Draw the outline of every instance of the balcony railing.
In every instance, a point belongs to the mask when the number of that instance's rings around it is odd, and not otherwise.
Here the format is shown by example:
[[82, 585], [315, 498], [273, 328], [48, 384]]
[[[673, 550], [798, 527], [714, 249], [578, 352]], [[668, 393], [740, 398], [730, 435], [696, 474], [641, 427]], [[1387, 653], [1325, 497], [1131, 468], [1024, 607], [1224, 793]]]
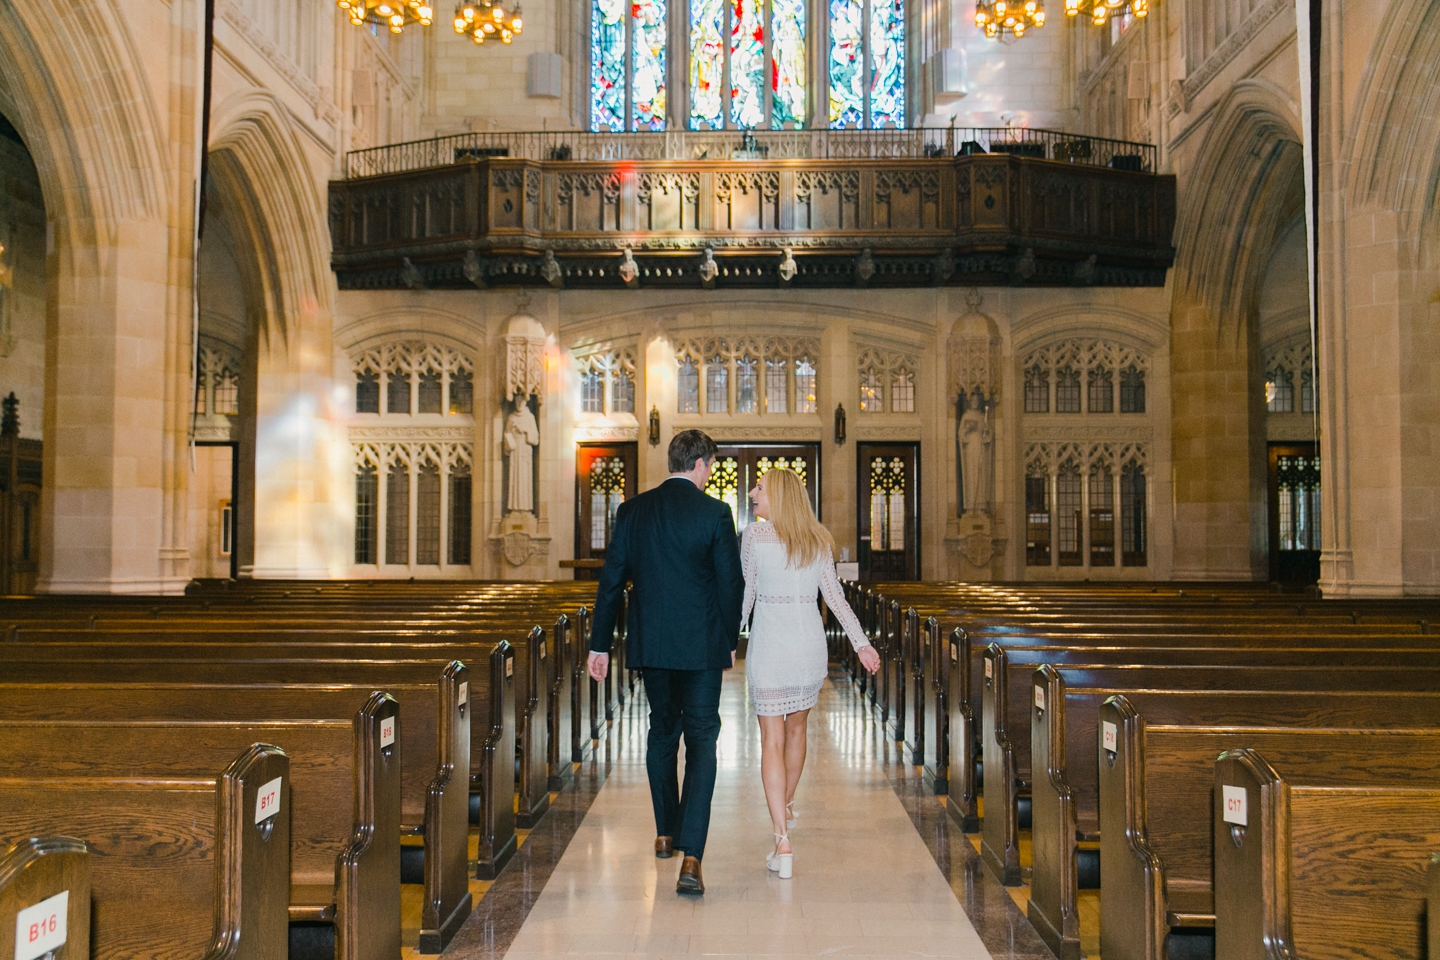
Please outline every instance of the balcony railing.
[[433, 168], [473, 159], [504, 158], [538, 161], [650, 161], [836, 159], [931, 159], [995, 153], [1149, 173], [1156, 172], [1156, 149], [1154, 145], [1034, 128], [946, 128], [857, 130], [689, 131], [620, 134], [555, 131], [460, 134], [352, 151], [347, 156], [346, 177], [352, 179]]
[[1159, 286], [1174, 258], [1175, 179], [1155, 172], [1155, 149], [1148, 145], [1043, 130], [949, 129], [632, 134], [539, 133], [469, 134], [351, 153], [347, 179], [330, 183], [332, 261], [341, 289], [447, 287], [546, 283], [556, 287], [917, 286], [948, 284]]

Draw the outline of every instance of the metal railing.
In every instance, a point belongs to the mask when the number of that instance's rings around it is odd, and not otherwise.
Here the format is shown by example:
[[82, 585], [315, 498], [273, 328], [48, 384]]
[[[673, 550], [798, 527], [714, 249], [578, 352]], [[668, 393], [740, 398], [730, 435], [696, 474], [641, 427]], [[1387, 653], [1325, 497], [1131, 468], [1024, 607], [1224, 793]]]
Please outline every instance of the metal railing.
[[351, 151], [347, 154], [346, 177], [352, 179], [438, 167], [475, 158], [502, 157], [541, 161], [840, 159], [902, 159], [947, 158], [962, 154], [999, 153], [1141, 172], [1156, 172], [1157, 148], [1153, 145], [1036, 128], [969, 128], [949, 127], [866, 130], [690, 131], [642, 133], [597, 133], [566, 131], [467, 133]]

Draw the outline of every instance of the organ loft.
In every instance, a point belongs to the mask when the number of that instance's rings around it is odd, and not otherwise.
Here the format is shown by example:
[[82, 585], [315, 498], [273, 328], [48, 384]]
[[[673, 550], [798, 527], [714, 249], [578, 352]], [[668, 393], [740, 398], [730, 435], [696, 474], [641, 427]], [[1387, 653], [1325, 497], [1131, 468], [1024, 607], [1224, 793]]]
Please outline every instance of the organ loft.
[[[1440, 610], [1440, 0], [30, 0], [0, 5], [0, 709], [17, 732], [0, 749], [0, 955], [16, 929], [16, 957], [364, 958], [821, 953], [1027, 958], [1440, 956], [1440, 776], [1435, 639]], [[768, 873], [760, 737], [746, 685], [747, 631], [722, 685], [718, 780], [704, 900], [671, 902], [678, 860], [652, 860], [646, 808], [647, 664], [627, 664], [626, 616], [611, 638], [591, 638], [602, 570], [630, 572], [614, 537], [624, 506], [672, 479], [671, 442], [698, 429], [717, 447], [702, 492], [728, 507], [736, 537], [769, 520], [750, 493], [774, 469], [797, 475], [881, 670], [871, 675], [827, 605], [828, 676], [811, 723], [791, 879]], [[614, 641], [609, 676], [586, 677], [590, 645]]]

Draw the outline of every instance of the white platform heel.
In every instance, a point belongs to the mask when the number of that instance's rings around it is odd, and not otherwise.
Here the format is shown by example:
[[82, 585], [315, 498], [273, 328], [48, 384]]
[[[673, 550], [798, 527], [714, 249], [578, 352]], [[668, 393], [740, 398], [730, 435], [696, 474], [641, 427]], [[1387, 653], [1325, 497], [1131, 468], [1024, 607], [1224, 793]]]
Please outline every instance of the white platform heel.
[[798, 816], [793, 809], [794, 801], [792, 800], [786, 804], [786, 808], [787, 820], [786, 819], [787, 830], [795, 828]]
[[[793, 851], [789, 853], [775, 853], [767, 854], [766, 863], [769, 870], [777, 873], [780, 879], [791, 879], [793, 875]], [[782, 834], [774, 834], [777, 843], [782, 840], [788, 841], [788, 835]]]

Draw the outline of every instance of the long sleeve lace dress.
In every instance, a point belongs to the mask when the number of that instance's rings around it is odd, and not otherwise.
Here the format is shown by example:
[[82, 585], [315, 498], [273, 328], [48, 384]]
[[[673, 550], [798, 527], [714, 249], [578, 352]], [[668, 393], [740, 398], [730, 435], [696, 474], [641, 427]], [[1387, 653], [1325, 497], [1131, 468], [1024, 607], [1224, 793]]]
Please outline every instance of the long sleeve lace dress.
[[770, 522], [754, 522], [743, 533], [741, 550], [745, 587], [741, 624], [748, 622], [753, 614], [746, 657], [746, 672], [752, 701], [759, 716], [783, 716], [813, 707], [828, 673], [828, 650], [816, 595], [822, 596], [857, 651], [869, 643], [845, 598], [832, 559], [828, 554], [799, 569], [789, 567], [786, 548]]

